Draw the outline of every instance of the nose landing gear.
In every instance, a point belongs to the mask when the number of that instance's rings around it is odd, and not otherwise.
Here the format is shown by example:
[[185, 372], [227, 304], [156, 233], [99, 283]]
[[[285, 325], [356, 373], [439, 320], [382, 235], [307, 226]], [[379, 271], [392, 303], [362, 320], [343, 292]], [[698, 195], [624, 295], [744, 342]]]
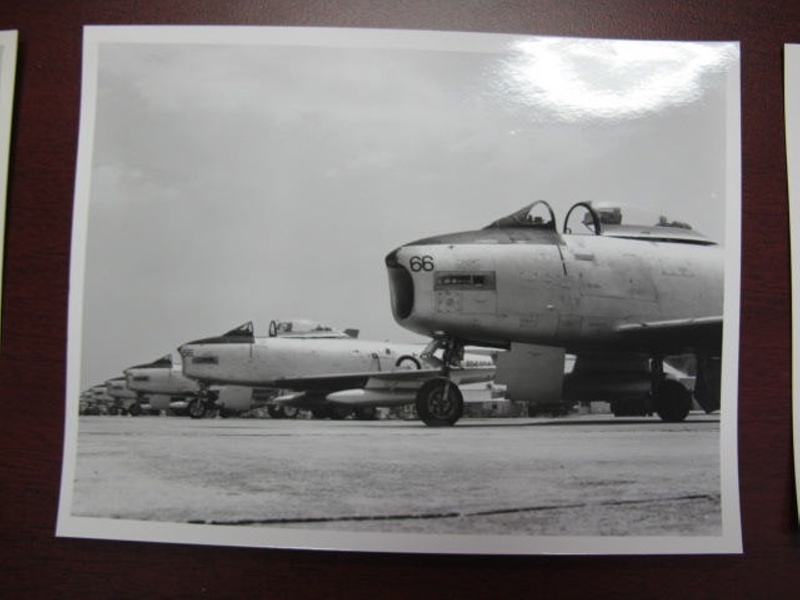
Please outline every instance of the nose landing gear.
[[464, 349], [461, 341], [451, 338], [434, 339], [423, 354], [430, 359], [439, 348], [443, 350], [441, 361], [443, 376], [432, 379], [424, 383], [417, 393], [415, 403], [418, 416], [428, 426], [435, 427], [452, 426], [463, 416], [463, 396], [457, 385], [451, 381], [450, 374], [451, 367], [461, 367]]
[[416, 400], [417, 413], [422, 421], [427, 425], [433, 427], [452, 426], [459, 420], [463, 413], [463, 397], [457, 385], [446, 378], [442, 377], [427, 381], [417, 393]]
[[193, 419], [201, 419], [205, 417], [209, 414], [216, 404], [218, 396], [218, 392], [209, 390], [207, 386], [201, 385], [197, 397], [190, 401], [188, 405], [188, 410], [189, 416]]

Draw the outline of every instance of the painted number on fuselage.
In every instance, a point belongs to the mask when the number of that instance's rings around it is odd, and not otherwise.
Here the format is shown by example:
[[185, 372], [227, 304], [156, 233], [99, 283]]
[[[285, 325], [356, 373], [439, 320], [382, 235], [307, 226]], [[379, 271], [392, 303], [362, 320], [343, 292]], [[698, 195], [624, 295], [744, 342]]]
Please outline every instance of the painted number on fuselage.
[[434, 266], [433, 257], [426, 255], [421, 256], [412, 256], [409, 261], [409, 266], [412, 272], [416, 272], [423, 271], [429, 272], [434, 270]]

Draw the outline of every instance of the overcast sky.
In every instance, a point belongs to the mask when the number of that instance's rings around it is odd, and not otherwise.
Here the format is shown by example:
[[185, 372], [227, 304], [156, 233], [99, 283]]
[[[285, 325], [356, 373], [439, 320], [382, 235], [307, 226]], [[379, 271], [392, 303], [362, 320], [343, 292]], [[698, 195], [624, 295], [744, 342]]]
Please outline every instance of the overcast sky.
[[567, 208], [576, 200], [642, 206], [687, 222], [723, 243], [726, 120], [732, 99], [727, 93], [727, 74], [739, 68], [736, 44], [660, 43], [400, 32], [264, 30], [260, 33], [205, 40], [210, 28], [175, 37], [167, 27], [139, 43], [128, 28], [119, 40], [110, 32], [88, 37], [82, 126], [92, 132], [93, 152], [82, 150], [78, 168], [88, 197], [76, 199], [77, 219], [88, 219], [82, 334], [81, 389], [120, 374], [125, 367], [158, 357], [190, 339], [221, 333], [249, 319], [263, 335], [271, 318], [312, 318], [338, 328], [359, 327], [362, 338], [412, 342], [420, 339], [396, 325], [391, 315], [384, 255], [400, 244], [433, 234], [481, 227], [538, 198], [551, 202], [561, 223]]

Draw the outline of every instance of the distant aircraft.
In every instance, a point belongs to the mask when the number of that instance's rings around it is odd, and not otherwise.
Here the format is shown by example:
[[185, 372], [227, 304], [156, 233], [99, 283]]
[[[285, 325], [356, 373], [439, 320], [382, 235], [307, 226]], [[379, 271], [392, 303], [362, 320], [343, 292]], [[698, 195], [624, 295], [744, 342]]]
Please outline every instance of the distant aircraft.
[[129, 414], [132, 416], [138, 416], [150, 410], [149, 400], [145, 395], [140, 395], [128, 388], [125, 377], [115, 377], [105, 382], [106, 389], [106, 393], [115, 400], [113, 407], [109, 407], [110, 414]]
[[105, 384], [98, 384], [81, 392], [79, 400], [79, 414], [93, 415], [110, 414], [119, 414], [115, 399], [108, 395]]
[[[425, 346], [359, 340], [345, 333], [308, 321], [271, 321], [268, 337], [254, 337], [252, 321], [220, 336], [188, 342], [180, 347], [184, 374], [200, 383], [201, 389], [196, 409], [199, 413], [215, 401], [210, 386], [230, 384], [279, 388], [286, 391], [272, 403], [311, 410], [316, 417], [344, 418], [351, 413], [359, 419], [373, 418], [375, 407], [390, 407], [413, 403], [420, 389], [424, 389], [444, 371], [449, 371], [451, 380], [458, 383], [473, 383], [493, 379], [495, 369], [492, 358], [482, 355], [470, 356], [457, 367], [445, 366], [437, 355], [439, 343]], [[454, 392], [436, 397], [430, 406], [419, 411], [420, 418], [428, 425], [450, 424], [459, 418], [463, 409], [463, 396], [454, 384]]]
[[[189, 378], [183, 374], [180, 362], [173, 362], [172, 355], [168, 354], [152, 362], [133, 366], [124, 371], [128, 388], [141, 397], [145, 395], [149, 397], [151, 407], [158, 410], [171, 410], [178, 414], [188, 414], [196, 418], [204, 416], [205, 410], [198, 412], [202, 405], [194, 401], [198, 398], [201, 387], [197, 381]], [[260, 395], [250, 387], [232, 386], [225, 386], [214, 391], [220, 416], [226, 417], [250, 409], [259, 404]]]
[[[397, 248], [386, 257], [394, 319], [401, 325], [458, 350], [468, 344], [511, 349], [498, 360], [498, 383], [509, 374], [508, 388], [513, 398], [515, 386], [532, 404], [582, 400], [606, 400], [618, 416], [656, 413], [667, 422], [683, 421], [691, 408], [691, 393], [683, 384], [664, 375], [664, 361], [689, 355], [693, 361], [694, 397], [707, 413], [720, 407], [721, 356], [724, 258], [722, 248], [684, 223], [657, 216], [645, 226], [622, 222], [625, 216], [620, 208], [603, 209], [580, 201], [567, 212], [562, 231], [558, 232], [553, 209], [540, 200], [479, 230], [428, 237]], [[575, 365], [565, 380], [564, 353], [575, 354]]]

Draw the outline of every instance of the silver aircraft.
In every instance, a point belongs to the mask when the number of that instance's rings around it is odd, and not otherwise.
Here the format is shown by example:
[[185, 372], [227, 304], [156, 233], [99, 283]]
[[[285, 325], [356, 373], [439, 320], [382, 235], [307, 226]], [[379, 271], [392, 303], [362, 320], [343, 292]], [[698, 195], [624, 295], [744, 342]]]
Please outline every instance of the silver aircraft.
[[[496, 370], [492, 358], [484, 355], [469, 356], [457, 366], [443, 365], [438, 342], [427, 346], [358, 340], [353, 332], [340, 332], [312, 321], [271, 321], [268, 337], [255, 337], [251, 321], [220, 336], [188, 342], [179, 348], [186, 376], [199, 382], [198, 411], [215, 403], [212, 386], [230, 384], [280, 388], [284, 393], [271, 401], [276, 404], [311, 410], [315, 417], [345, 418], [351, 414], [360, 419], [374, 418], [375, 407], [400, 406], [413, 403], [417, 393], [446, 369], [455, 383], [475, 383], [492, 379]], [[463, 412], [463, 397], [454, 383], [455, 392], [437, 399], [438, 403], [458, 408], [447, 412], [443, 422], [439, 412], [422, 410], [418, 415], [428, 425], [452, 424]]]
[[139, 394], [128, 388], [125, 377], [115, 377], [105, 382], [106, 389], [106, 393], [114, 399], [114, 410], [109, 414], [118, 414], [135, 416], [139, 416], [150, 411], [149, 398], [143, 394]]
[[[157, 410], [167, 410], [179, 415], [188, 414], [196, 419], [207, 415], [205, 407], [196, 401], [202, 388], [198, 382], [185, 376], [180, 361], [174, 361], [170, 353], [152, 362], [133, 366], [124, 371], [128, 388], [141, 397], [150, 397], [150, 407]], [[232, 416], [263, 404], [261, 400], [262, 394], [250, 387], [242, 386], [223, 386], [214, 390], [216, 405], [222, 417]], [[270, 411], [273, 417], [278, 416]]]
[[[609, 402], [616, 416], [657, 414], [667, 422], [683, 421], [692, 407], [692, 392], [673, 377], [665, 376], [664, 362], [677, 364], [694, 376], [693, 397], [707, 413], [719, 409], [724, 267], [723, 248], [682, 222], [658, 216], [644, 225], [626, 222], [620, 208], [602, 209], [582, 201], [569, 208], [560, 232], [551, 206], [540, 200], [479, 230], [428, 237], [399, 247], [386, 256], [394, 318], [401, 326], [436, 339], [454, 352], [468, 344], [510, 349], [498, 362], [498, 381], [502, 382], [503, 360], [512, 365], [507, 386], [532, 404], [600, 400]], [[566, 352], [576, 356], [574, 366], [565, 378], [564, 363]], [[449, 387], [445, 377], [433, 394]]]

